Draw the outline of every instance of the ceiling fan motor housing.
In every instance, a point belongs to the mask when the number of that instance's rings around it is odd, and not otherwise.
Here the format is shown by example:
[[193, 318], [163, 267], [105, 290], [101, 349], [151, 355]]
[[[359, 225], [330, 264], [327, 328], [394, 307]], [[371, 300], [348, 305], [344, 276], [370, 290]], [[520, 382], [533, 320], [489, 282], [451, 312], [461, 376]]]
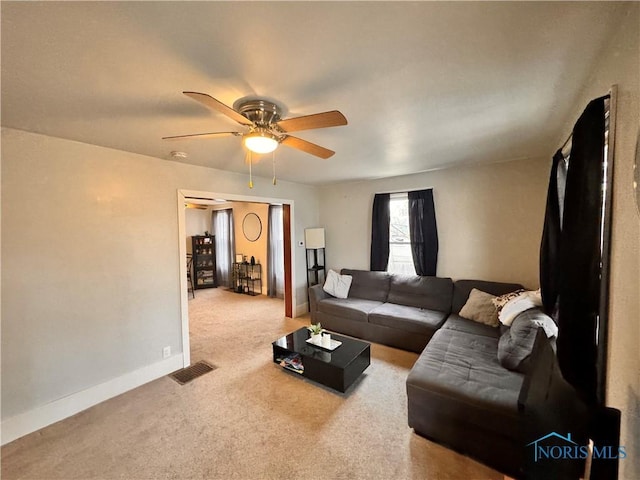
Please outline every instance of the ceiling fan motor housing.
[[250, 100], [239, 105], [237, 111], [260, 127], [272, 128], [276, 126], [275, 124], [280, 120], [281, 108], [274, 103], [259, 99], [254, 100]]

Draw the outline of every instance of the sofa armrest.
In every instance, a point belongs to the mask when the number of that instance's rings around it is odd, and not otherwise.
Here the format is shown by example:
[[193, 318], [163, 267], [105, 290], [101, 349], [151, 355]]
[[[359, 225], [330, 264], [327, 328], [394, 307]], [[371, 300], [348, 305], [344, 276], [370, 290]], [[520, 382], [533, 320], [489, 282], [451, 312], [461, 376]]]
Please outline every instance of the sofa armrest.
[[[570, 442], [583, 446], [588, 442], [589, 407], [584, 403], [577, 392], [562, 376], [555, 353], [543, 329], [538, 327], [532, 354], [531, 368], [525, 376], [518, 400], [518, 407], [524, 419], [524, 439], [528, 442], [543, 438], [551, 433], [570, 432], [573, 437]], [[532, 451], [534, 447], [528, 446], [525, 459], [525, 478], [580, 478], [584, 468], [584, 458], [563, 458], [559, 460], [551, 460], [538, 461]]]
[[325, 298], [331, 297], [323, 289], [323, 285], [318, 284], [309, 288], [308, 292], [309, 294], [310, 309], [312, 322], [315, 322], [315, 315], [317, 311], [318, 307], [318, 302]]

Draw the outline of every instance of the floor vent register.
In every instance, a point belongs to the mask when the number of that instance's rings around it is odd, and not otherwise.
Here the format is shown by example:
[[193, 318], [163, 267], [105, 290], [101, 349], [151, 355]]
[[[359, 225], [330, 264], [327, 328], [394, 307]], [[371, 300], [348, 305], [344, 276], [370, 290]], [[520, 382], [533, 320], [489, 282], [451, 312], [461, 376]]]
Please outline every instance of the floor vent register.
[[215, 367], [204, 361], [200, 361], [186, 368], [182, 369], [170, 374], [170, 377], [180, 384], [183, 385], [201, 376], [214, 370], [217, 367]]

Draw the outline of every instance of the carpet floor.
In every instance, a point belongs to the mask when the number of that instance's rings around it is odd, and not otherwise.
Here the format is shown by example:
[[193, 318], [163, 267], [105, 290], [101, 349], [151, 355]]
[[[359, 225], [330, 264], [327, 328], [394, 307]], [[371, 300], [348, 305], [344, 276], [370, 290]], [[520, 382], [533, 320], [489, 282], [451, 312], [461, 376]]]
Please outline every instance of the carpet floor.
[[220, 289], [196, 290], [196, 299], [189, 299], [191, 363], [204, 359], [216, 369], [182, 386], [167, 376], [137, 388], [4, 446], [1, 451], [1, 479], [421, 479], [502, 479], [502, 475], [474, 461], [418, 436], [408, 427], [405, 382], [408, 372], [417, 358], [416, 354], [375, 344], [371, 348], [371, 364], [357, 383], [345, 394], [340, 394], [285, 371], [272, 362], [271, 341], [308, 323], [308, 316], [296, 319], [285, 318], [283, 301], [262, 296], [251, 297]]

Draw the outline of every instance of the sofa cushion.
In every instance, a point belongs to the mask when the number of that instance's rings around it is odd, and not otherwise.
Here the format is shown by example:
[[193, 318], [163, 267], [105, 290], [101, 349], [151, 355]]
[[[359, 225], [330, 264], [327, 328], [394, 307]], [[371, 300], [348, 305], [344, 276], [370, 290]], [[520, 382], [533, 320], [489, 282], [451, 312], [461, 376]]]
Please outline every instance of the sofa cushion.
[[517, 417], [518, 413], [518, 398], [524, 378], [523, 374], [510, 371], [502, 367], [499, 363], [496, 354], [498, 338], [476, 335], [450, 329], [441, 329], [436, 332], [408, 375], [407, 388], [411, 395], [418, 395], [424, 408], [460, 422], [477, 426], [491, 432], [496, 432], [503, 436], [519, 438]]
[[449, 316], [441, 328], [443, 329], [447, 329], [478, 335], [486, 336], [495, 338], [499, 338], [502, 333], [498, 327], [494, 327], [476, 322], [462, 317], [456, 314], [450, 314]]
[[520, 284], [493, 282], [477, 280], [457, 280], [453, 286], [453, 296], [451, 312], [458, 314], [468, 300], [470, 292], [474, 288], [479, 290], [496, 296], [511, 292], [515, 290], [523, 288]]
[[374, 308], [369, 314], [369, 323], [425, 335], [430, 335], [443, 324], [446, 318], [447, 314], [443, 312], [390, 303], [385, 303]]
[[352, 283], [349, 292], [349, 298], [356, 298], [381, 302], [386, 302], [389, 290], [390, 273], [384, 272], [377, 272], [358, 270], [342, 269], [340, 274], [352, 276]]
[[453, 283], [450, 278], [444, 278], [429, 276], [403, 275], [396, 274], [391, 276], [388, 296], [387, 301], [395, 304], [446, 312], [450, 312], [452, 296]]
[[468, 300], [462, 308], [459, 313], [460, 316], [474, 321], [495, 327], [499, 325], [498, 318], [498, 314], [497, 309], [492, 300], [496, 298], [496, 297], [492, 295], [474, 288], [473, 288], [470, 293]]
[[510, 370], [526, 373], [529, 372], [531, 355], [533, 350], [538, 328], [542, 328], [548, 337], [554, 337], [557, 333], [557, 327], [551, 318], [544, 314], [541, 310], [535, 308], [524, 311], [515, 317], [509, 330], [504, 333], [499, 339], [497, 355], [499, 361], [502, 366]]
[[322, 300], [318, 302], [318, 311], [351, 320], [367, 322], [369, 312], [378, 306], [382, 305], [382, 302], [357, 298], [352, 298], [340, 299], [331, 297]]

